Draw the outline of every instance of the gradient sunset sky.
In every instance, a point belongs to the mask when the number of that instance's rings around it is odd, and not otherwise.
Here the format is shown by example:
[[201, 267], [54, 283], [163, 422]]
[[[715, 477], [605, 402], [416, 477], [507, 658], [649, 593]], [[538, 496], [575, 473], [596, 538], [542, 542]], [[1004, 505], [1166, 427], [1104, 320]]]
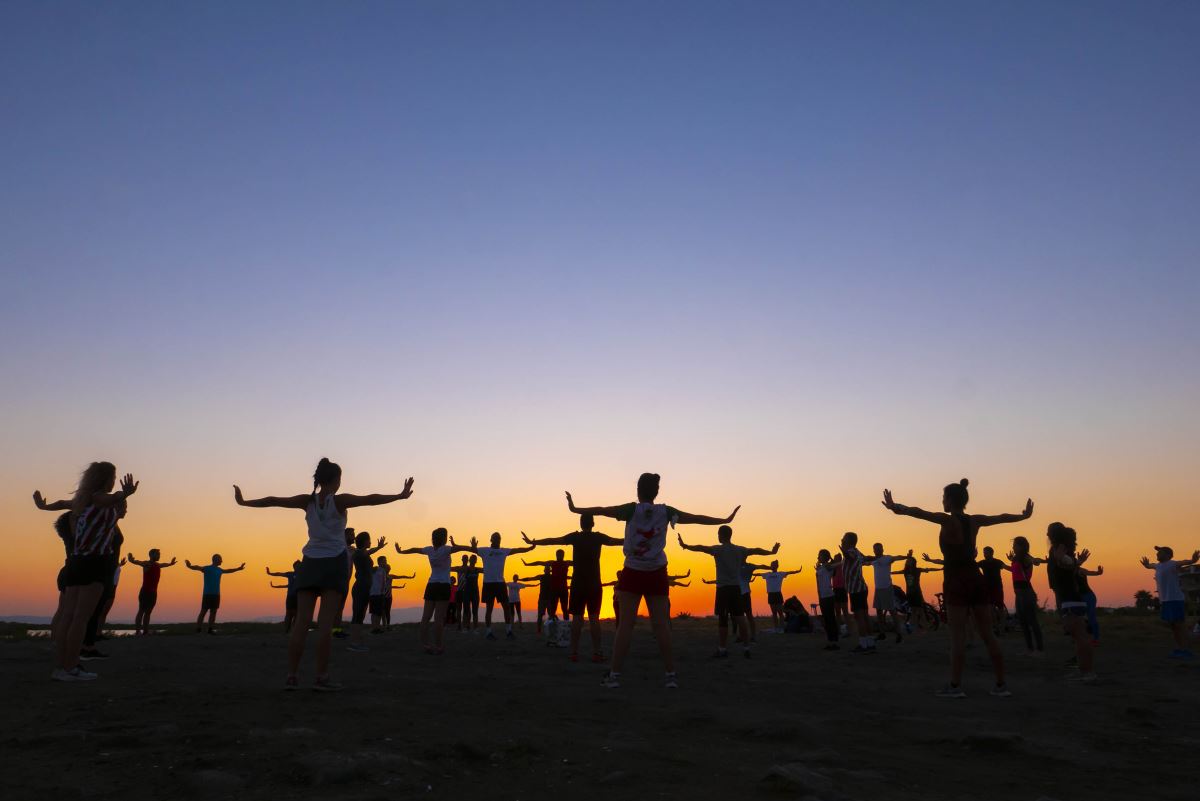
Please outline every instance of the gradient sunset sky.
[[[1093, 584], [1104, 604], [1124, 604], [1153, 578], [1135, 562], [1155, 544], [1200, 548], [1194, 505], [1200, 462], [1200, 48], [1200, 5], [1181, 3], [299, 3], [6, 3], [0, 6], [0, 224], [2, 408], [0, 615], [51, 615], [61, 548], [31, 491], [64, 498], [88, 461], [106, 458], [142, 480], [124, 527], [131, 550], [206, 562], [215, 550], [248, 571], [225, 579], [223, 618], [280, 614], [283, 600], [261, 571], [288, 565], [305, 540], [301, 513], [235, 507], [231, 483], [252, 495], [304, 493], [321, 455], [342, 463], [346, 492], [394, 492], [415, 475], [412, 501], [351, 514], [351, 526], [417, 546], [440, 524], [463, 540], [499, 529], [507, 543], [574, 530], [562, 490], [586, 505], [631, 501], [640, 471], [663, 474], [662, 500], [690, 511], [722, 516], [741, 503], [734, 540], [755, 546], [780, 541], [784, 568], [806, 567], [784, 589], [814, 602], [813, 556], [849, 529], [893, 552], [936, 550], [934, 527], [885, 513], [878, 501], [885, 486], [903, 503], [936, 507], [943, 484], [970, 477], [974, 512], [1017, 512], [1030, 495], [1038, 505], [1032, 521], [987, 532], [1002, 554], [1016, 533], [1042, 547], [1048, 522], [1067, 521], [1109, 572]], [[201, 579], [179, 567], [164, 574], [159, 619], [195, 614]], [[428, 564], [389, 550], [394, 565], [419, 574], [395, 605], [417, 604]], [[711, 560], [670, 546], [671, 569], [711, 577]], [[112, 619], [132, 617], [139, 577], [127, 571]], [[677, 594], [676, 609], [711, 610], [710, 587]], [[689, 541], [712, 542], [715, 530], [689, 528]]]

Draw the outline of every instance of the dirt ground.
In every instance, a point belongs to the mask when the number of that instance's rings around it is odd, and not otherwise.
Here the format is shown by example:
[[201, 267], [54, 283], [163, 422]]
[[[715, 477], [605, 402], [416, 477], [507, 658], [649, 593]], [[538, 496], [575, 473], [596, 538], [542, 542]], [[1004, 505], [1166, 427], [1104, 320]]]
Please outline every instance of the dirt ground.
[[[1168, 633], [1154, 620], [1130, 617], [1107, 624], [1097, 666], [1102, 682], [1092, 687], [1068, 681], [1069, 641], [1055, 632], [1042, 661], [1023, 656], [1018, 633], [1003, 638], [1014, 698], [991, 698], [986, 655], [978, 645], [968, 654], [967, 700], [939, 700], [931, 693], [946, 680], [948, 639], [945, 630], [882, 644], [874, 657], [822, 651], [823, 638], [811, 635], [761, 635], [751, 658], [710, 659], [716, 640], [713, 620], [679, 620], [673, 624], [681, 687], [668, 692], [648, 625], [642, 620], [620, 690], [600, 688], [601, 665], [568, 663], [565, 651], [546, 647], [528, 623], [515, 643], [448, 631], [447, 654], [437, 658], [421, 653], [411, 624], [370, 639], [370, 653], [349, 653], [335, 641], [334, 676], [347, 686], [343, 693], [282, 692], [286, 641], [278, 627], [234, 624], [212, 638], [172, 627], [164, 636], [103, 642], [111, 659], [89, 663], [102, 677], [88, 685], [51, 683], [49, 643], [21, 638], [0, 642], [4, 795], [8, 799], [322, 798], [327, 799], [465, 798], [511, 799], [674, 798], [951, 799], [1180, 800], [1200, 797], [1193, 757], [1200, 743], [1200, 663], [1168, 660]], [[312, 678], [310, 653], [301, 682]]]

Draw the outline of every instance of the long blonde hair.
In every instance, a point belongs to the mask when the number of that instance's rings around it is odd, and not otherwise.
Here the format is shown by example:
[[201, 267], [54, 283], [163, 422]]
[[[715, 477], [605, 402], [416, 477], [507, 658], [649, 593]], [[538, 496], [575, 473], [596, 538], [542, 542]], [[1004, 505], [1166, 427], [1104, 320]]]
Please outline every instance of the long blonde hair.
[[116, 469], [114, 464], [104, 461], [91, 463], [82, 473], [71, 503], [71, 521], [73, 527], [82, 513], [91, 503], [94, 496], [99, 493], [112, 492], [116, 482]]

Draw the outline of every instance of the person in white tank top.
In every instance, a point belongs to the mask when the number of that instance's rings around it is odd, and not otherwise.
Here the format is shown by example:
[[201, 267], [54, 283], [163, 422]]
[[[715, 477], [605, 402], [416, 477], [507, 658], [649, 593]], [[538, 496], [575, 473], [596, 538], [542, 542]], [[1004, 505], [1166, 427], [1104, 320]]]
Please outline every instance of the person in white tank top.
[[410, 498], [414, 479], [407, 479], [401, 492], [393, 494], [356, 495], [339, 493], [342, 472], [339, 465], [322, 457], [313, 475], [312, 493], [290, 496], [271, 496], [255, 499], [245, 499], [239, 486], [234, 484], [234, 496], [238, 505], [259, 508], [283, 508], [304, 510], [309, 537], [302, 550], [303, 558], [296, 577], [297, 623], [290, 632], [285, 690], [298, 690], [298, 669], [303, 655], [308, 627], [319, 599], [320, 603], [317, 625], [316, 679], [312, 689], [319, 691], [340, 690], [341, 685], [331, 680], [328, 672], [334, 620], [342, 608], [348, 588], [349, 573], [346, 555], [345, 532], [349, 508], [382, 505]]
[[655, 502], [659, 492], [660, 478], [657, 474], [643, 473], [637, 483], [637, 502], [607, 507], [576, 507], [570, 492], [566, 493], [569, 510], [576, 514], [611, 517], [625, 522], [625, 564], [620, 572], [615, 598], [622, 611], [614, 644], [611, 666], [601, 685], [614, 689], [620, 686], [620, 672], [628, 652], [639, 605], [644, 596], [666, 671], [665, 684], [667, 688], [676, 688], [678, 684], [670, 640], [667, 564], [665, 549], [668, 524], [722, 525], [733, 521], [739, 506], [725, 519], [687, 513]]

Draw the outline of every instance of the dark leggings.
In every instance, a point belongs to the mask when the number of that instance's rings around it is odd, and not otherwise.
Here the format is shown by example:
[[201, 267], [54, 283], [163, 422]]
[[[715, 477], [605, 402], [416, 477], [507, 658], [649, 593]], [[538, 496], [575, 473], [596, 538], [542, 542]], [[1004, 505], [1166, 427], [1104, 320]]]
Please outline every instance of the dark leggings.
[[823, 625], [829, 642], [834, 643], [838, 642], [839, 636], [835, 613], [836, 600], [833, 596], [826, 598], [819, 598], [819, 604]]
[[1027, 583], [1017, 583], [1015, 587], [1016, 605], [1017, 615], [1028, 649], [1042, 651], [1043, 647], [1043, 637], [1038, 617], [1038, 601], [1037, 596], [1031, 585]]

